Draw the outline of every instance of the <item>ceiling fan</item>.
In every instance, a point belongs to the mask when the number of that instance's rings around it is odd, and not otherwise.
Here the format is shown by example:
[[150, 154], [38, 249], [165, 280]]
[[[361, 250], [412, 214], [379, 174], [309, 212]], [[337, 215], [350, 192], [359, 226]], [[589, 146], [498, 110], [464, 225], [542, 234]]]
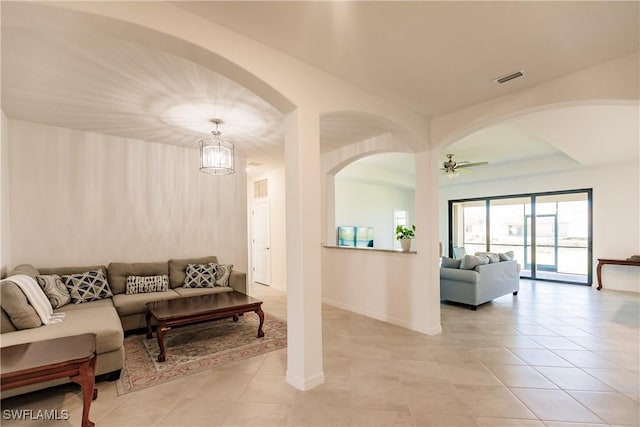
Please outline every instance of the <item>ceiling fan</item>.
[[443, 167], [439, 170], [450, 178], [457, 176], [460, 171], [468, 172], [472, 171], [469, 169], [465, 169], [471, 167], [487, 165], [489, 162], [477, 162], [471, 163], [467, 161], [463, 161], [457, 162], [453, 160], [454, 154], [447, 154], [447, 160], [443, 162]]

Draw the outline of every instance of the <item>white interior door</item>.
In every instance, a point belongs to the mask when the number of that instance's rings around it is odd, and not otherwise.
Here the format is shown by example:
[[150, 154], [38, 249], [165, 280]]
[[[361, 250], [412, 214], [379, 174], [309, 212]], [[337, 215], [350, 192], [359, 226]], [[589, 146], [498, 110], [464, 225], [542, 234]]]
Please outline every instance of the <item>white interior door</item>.
[[268, 200], [262, 201], [254, 201], [252, 205], [252, 259], [253, 281], [261, 284], [270, 285], [270, 269], [271, 265], [270, 248], [270, 209]]

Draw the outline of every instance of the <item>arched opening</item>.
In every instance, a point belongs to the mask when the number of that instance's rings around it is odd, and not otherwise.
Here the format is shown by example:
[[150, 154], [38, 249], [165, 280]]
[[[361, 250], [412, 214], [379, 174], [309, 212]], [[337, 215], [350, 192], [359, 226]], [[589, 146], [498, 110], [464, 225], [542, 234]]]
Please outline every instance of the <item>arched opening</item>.
[[[478, 167], [470, 167], [471, 173], [461, 173], [451, 179], [440, 175], [440, 219], [439, 236], [445, 247], [445, 254], [451, 255], [451, 247], [468, 246], [467, 252], [510, 249], [520, 253], [521, 277], [586, 284], [593, 284], [594, 261], [599, 257], [628, 257], [634, 250], [640, 231], [634, 218], [638, 215], [638, 173], [640, 156], [637, 143], [639, 108], [635, 102], [604, 100], [547, 105], [513, 113], [459, 133], [462, 137], [439, 144], [440, 164], [447, 160], [445, 154], [454, 153], [457, 160], [489, 163]], [[619, 274], [616, 285], [625, 290], [637, 290], [636, 278]], [[510, 209], [521, 213], [518, 218], [506, 213]], [[537, 214], [530, 211], [537, 201]], [[611, 234], [618, 236], [613, 243]]]
[[400, 249], [399, 243], [395, 238], [394, 231], [397, 225], [411, 226], [415, 213], [415, 162], [414, 155], [410, 153], [384, 153], [366, 156], [352, 162], [335, 175], [335, 197], [336, 245], [343, 247], [368, 247], [380, 249]]

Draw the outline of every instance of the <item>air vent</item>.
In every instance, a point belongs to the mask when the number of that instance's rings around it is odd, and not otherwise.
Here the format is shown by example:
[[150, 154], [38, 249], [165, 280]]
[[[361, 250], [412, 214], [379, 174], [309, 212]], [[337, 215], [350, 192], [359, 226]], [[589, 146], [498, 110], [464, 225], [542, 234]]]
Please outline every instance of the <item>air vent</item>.
[[524, 71], [522, 70], [518, 70], [520, 71], [513, 72], [511, 73], [497, 78], [495, 81], [500, 84], [503, 84], [514, 79], [524, 76]]

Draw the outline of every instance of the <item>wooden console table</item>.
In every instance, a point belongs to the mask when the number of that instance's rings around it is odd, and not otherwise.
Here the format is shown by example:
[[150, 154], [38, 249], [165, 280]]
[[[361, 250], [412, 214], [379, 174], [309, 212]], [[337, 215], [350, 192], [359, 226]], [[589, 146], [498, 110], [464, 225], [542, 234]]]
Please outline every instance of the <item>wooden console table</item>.
[[82, 427], [93, 427], [94, 423], [89, 420], [89, 414], [91, 401], [97, 398], [97, 391], [94, 387], [95, 383], [95, 370], [96, 358], [95, 343], [96, 335], [91, 333], [10, 346], [0, 349], [0, 390], [6, 390], [65, 377], [81, 386], [83, 395]]
[[607, 264], [616, 265], [629, 266], [633, 266], [640, 267], [640, 262], [638, 261], [625, 260], [615, 259], [598, 259], [597, 272], [598, 285], [597, 290], [599, 290], [603, 287], [601, 275], [602, 266]]

